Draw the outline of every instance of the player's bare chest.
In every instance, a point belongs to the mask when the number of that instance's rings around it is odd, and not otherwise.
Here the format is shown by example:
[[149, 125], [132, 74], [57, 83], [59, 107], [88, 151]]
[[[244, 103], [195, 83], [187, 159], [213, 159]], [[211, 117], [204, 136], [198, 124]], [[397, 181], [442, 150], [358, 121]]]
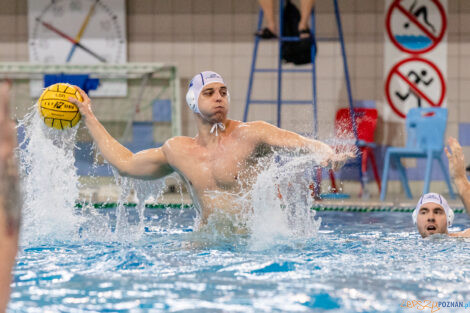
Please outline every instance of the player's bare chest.
[[241, 146], [237, 148], [228, 146], [224, 146], [219, 149], [200, 149], [199, 153], [195, 152], [189, 155], [184, 163], [183, 173], [191, 182], [195, 187], [208, 188], [216, 188], [229, 189], [238, 184], [240, 177], [246, 169], [247, 164], [246, 160], [250, 157], [251, 149]]

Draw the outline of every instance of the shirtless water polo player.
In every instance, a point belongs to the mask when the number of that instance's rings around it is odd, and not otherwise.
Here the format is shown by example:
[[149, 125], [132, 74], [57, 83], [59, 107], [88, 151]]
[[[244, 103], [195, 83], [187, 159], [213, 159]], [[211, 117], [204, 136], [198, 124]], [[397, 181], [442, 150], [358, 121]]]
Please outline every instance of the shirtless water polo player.
[[242, 209], [238, 195], [251, 186], [258, 172], [257, 159], [271, 149], [265, 148], [276, 147], [291, 149], [299, 149], [315, 155], [319, 165], [338, 168], [351, 154], [336, 154], [331, 147], [319, 141], [309, 139], [292, 132], [278, 128], [267, 123], [259, 121], [245, 123], [227, 118], [229, 103], [229, 91], [221, 76], [214, 72], [206, 71], [196, 75], [191, 81], [186, 98], [188, 104], [195, 115], [198, 132], [194, 138], [180, 136], [169, 139], [161, 147], [142, 151], [134, 154], [127, 149], [111, 136], [93, 114], [91, 101], [84, 91], [78, 88], [83, 98], [83, 102], [70, 98], [70, 101], [77, 105], [84, 120], [85, 124], [105, 159], [119, 171], [121, 175], [145, 179], [156, 179], [167, 175], [175, 171], [181, 175], [187, 183], [195, 206], [200, 210], [203, 224], [207, 222], [207, 218], [214, 212], [219, 211], [236, 214]]

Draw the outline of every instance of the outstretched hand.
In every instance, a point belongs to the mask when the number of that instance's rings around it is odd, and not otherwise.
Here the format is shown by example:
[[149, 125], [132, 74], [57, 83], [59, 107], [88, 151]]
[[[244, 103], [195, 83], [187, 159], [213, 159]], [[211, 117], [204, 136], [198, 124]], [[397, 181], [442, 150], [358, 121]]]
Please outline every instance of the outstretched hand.
[[350, 159], [355, 157], [355, 153], [353, 152], [344, 152], [342, 153], [335, 153], [331, 155], [329, 159], [326, 160], [327, 163], [326, 166], [331, 168], [334, 172], [338, 170]]
[[450, 175], [455, 179], [457, 179], [466, 177], [464, 155], [462, 151], [462, 147], [456, 139], [452, 137], [448, 137], [448, 142], [449, 150], [446, 146], [445, 152], [449, 161], [449, 167]]
[[84, 101], [80, 101], [75, 98], [71, 97], [69, 97], [69, 101], [77, 106], [80, 112], [80, 113], [85, 120], [88, 118], [93, 116], [93, 113], [91, 107], [92, 103], [90, 98], [88, 96], [85, 91], [84, 91], [79, 87], [74, 85], [73, 87], [77, 89], [82, 97]]

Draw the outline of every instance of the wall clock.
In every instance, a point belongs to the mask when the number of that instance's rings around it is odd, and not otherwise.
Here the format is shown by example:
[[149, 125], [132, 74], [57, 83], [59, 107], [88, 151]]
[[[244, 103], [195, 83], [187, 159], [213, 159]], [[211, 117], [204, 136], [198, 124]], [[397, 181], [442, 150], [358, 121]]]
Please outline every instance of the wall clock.
[[126, 21], [125, 0], [28, 0], [29, 57], [31, 63], [44, 64], [88, 64], [125, 64], [127, 60]]

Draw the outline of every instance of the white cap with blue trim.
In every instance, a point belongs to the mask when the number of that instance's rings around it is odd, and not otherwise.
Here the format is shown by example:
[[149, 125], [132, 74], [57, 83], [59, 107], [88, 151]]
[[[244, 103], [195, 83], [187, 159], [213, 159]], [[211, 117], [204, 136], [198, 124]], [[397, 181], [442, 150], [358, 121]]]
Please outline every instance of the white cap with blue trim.
[[225, 85], [223, 78], [218, 74], [212, 71], [204, 71], [194, 76], [189, 84], [188, 91], [186, 95], [186, 100], [188, 105], [192, 111], [199, 114], [201, 113], [198, 106], [198, 99], [203, 87], [211, 83], [217, 82], [221, 83]]
[[413, 210], [412, 216], [414, 224], [418, 223], [417, 222], [417, 218], [419, 211], [419, 210], [423, 204], [429, 203], [433, 203], [438, 204], [442, 206], [445, 212], [447, 219], [447, 227], [451, 226], [454, 219], [454, 213], [453, 211], [448, 204], [446, 200], [442, 195], [435, 193], [428, 193], [424, 195], [419, 199], [419, 200], [414, 211]]

